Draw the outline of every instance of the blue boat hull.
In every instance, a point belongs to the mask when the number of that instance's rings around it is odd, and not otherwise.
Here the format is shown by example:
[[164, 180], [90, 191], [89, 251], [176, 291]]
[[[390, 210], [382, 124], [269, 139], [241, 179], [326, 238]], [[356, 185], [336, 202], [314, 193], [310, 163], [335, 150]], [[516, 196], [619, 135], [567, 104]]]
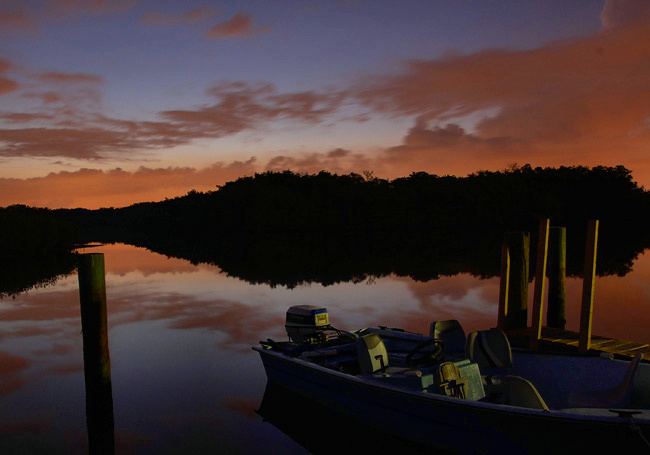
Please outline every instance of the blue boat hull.
[[590, 415], [586, 412], [545, 411], [481, 402], [470, 401], [434, 394], [409, 390], [384, 384], [375, 383], [358, 376], [349, 375], [285, 355], [281, 352], [254, 347], [261, 357], [269, 381], [290, 389], [313, 401], [398, 437], [438, 450], [455, 453], [574, 453], [590, 450], [601, 454], [608, 450], [624, 450], [645, 451], [648, 447], [638, 431], [650, 437], [650, 420], [645, 413], [633, 423], [627, 418], [610, 415]]

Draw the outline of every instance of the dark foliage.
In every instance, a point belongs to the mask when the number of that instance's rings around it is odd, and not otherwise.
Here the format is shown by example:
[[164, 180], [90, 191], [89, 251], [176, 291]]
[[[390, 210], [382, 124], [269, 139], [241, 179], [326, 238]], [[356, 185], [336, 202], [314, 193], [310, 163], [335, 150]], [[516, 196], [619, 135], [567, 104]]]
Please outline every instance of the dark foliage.
[[[538, 220], [550, 217], [552, 225], [567, 227], [567, 274], [581, 275], [587, 220], [600, 219], [598, 274], [627, 274], [638, 254], [650, 245], [650, 230], [644, 214], [650, 211], [650, 194], [632, 180], [631, 172], [622, 166], [534, 168], [528, 165], [499, 172], [480, 171], [464, 178], [417, 173], [391, 181], [355, 174], [337, 175], [326, 172], [304, 175], [291, 172], [267, 172], [236, 180], [207, 193], [192, 191], [185, 196], [154, 203], [142, 203], [119, 209], [45, 211], [20, 207], [7, 208], [21, 220], [12, 223], [30, 227], [16, 235], [21, 239], [34, 239], [34, 243], [6, 240], [17, 248], [41, 245], [64, 234], [48, 235], [46, 241], [40, 240], [45, 225], [48, 232], [70, 232], [70, 223], [80, 227], [81, 235], [77, 241], [124, 242], [146, 247], [164, 254], [217, 265], [227, 273], [253, 282], [293, 286], [314, 280], [326, 284], [342, 281], [358, 281], [394, 273], [424, 280], [465, 272], [486, 278], [499, 274], [500, 246], [505, 231], [531, 231], [531, 253], [534, 257]], [[51, 221], [52, 214], [58, 218], [60, 225]], [[28, 216], [42, 217], [35, 223]]]
[[143, 203], [120, 209], [62, 211], [61, 215], [83, 225], [86, 241], [121, 241], [140, 245], [165, 254], [218, 265], [229, 274], [251, 281], [294, 286], [303, 282], [316, 281], [326, 284], [394, 273], [424, 280], [461, 272], [487, 277], [498, 274], [501, 241], [505, 232], [515, 230], [530, 231], [533, 257], [539, 219], [550, 218], [553, 225], [567, 226], [568, 248], [568, 274], [581, 274], [586, 225], [589, 219], [600, 219], [598, 274], [627, 274], [637, 255], [650, 245], [649, 229], [642, 215], [650, 209], [650, 195], [632, 180], [631, 172], [622, 166], [535, 168], [527, 165], [500, 172], [481, 171], [464, 178], [417, 173], [391, 181], [355, 174], [337, 175], [326, 172], [310, 175], [268, 172], [230, 182], [209, 193], [190, 192], [185, 196], [156, 203]]
[[56, 281], [58, 277], [72, 273], [76, 267], [75, 255], [70, 252], [77, 244], [79, 239], [79, 227], [75, 223], [55, 216], [51, 210], [17, 205], [0, 208], [0, 298], [15, 295], [34, 287], [46, 286]]
[[41, 208], [33, 208], [22, 205], [15, 205], [0, 209], [0, 250], [2, 254], [22, 254], [30, 252], [49, 253], [57, 253], [70, 251], [77, 243], [79, 239], [79, 228], [77, 224], [56, 216], [52, 210]]

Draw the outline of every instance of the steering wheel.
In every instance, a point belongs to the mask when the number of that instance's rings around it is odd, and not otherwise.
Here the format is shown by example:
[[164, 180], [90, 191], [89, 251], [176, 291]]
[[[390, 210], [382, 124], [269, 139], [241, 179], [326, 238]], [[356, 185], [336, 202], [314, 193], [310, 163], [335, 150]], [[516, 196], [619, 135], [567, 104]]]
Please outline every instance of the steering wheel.
[[[432, 338], [424, 341], [413, 348], [407, 355], [405, 359], [405, 363], [407, 367], [415, 368], [428, 363], [434, 363], [442, 356], [443, 340]], [[424, 350], [431, 346], [435, 347], [431, 350]]]

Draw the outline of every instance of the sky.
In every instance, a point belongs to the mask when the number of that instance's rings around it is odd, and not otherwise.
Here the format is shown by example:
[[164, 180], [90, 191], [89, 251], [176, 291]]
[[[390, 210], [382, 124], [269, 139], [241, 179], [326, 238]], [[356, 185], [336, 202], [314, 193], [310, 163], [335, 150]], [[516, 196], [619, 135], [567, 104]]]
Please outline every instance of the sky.
[[51, 208], [116, 207], [180, 196], [191, 190], [208, 191], [239, 177], [266, 171], [364, 173], [391, 179], [417, 172], [463, 176], [479, 170], [502, 170], [513, 166], [624, 165], [639, 184], [650, 188], [650, 0], [401, 0], [204, 1], [200, 0], [0, 0], [0, 206], [19, 204]]

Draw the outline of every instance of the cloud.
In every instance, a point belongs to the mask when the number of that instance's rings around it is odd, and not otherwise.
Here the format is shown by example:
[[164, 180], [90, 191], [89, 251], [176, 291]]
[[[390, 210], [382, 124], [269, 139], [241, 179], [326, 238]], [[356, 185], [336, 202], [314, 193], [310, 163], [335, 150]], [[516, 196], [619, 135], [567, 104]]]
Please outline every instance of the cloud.
[[0, 95], [10, 92], [14, 91], [18, 88], [18, 84], [14, 81], [10, 79], [6, 78], [0, 76]]
[[19, 86], [18, 83], [10, 79], [3, 77], [3, 74], [7, 72], [11, 68], [11, 64], [6, 60], [0, 59], [0, 95], [17, 90]]
[[161, 12], [151, 12], [144, 15], [140, 20], [140, 22], [152, 25], [165, 26], [170, 26], [179, 24], [186, 25], [200, 22], [218, 15], [216, 8], [212, 7], [200, 7], [178, 15]]
[[[135, 153], [187, 144], [197, 139], [214, 139], [248, 130], [259, 129], [272, 122], [285, 120], [316, 123], [337, 112], [345, 97], [345, 93], [308, 91], [283, 93], [277, 91], [273, 85], [238, 82], [222, 82], [208, 89], [207, 94], [214, 102], [202, 106], [158, 112], [156, 120], [128, 120], [106, 116], [102, 112], [102, 77], [84, 73], [43, 72], [28, 75], [30, 79], [39, 83], [30, 82], [20, 96], [34, 103], [22, 112], [0, 112], [0, 120], [12, 125], [10, 129], [0, 127], [0, 157], [63, 157], [86, 160], [99, 160], [127, 155], [133, 159]], [[9, 62], [4, 62], [4, 68], [10, 68]]]
[[216, 99], [216, 103], [193, 109], [164, 111], [160, 113], [161, 117], [171, 122], [178, 128], [197, 137], [221, 137], [248, 129], [252, 129], [271, 121], [287, 119], [310, 122], [317, 122], [336, 112], [344, 98], [344, 94], [337, 92], [332, 93], [311, 91], [290, 93], [278, 93], [272, 84], [256, 84], [240, 82], [223, 82], [207, 90], [208, 95]]
[[[99, 126], [88, 125], [75, 128], [15, 128], [0, 129], [0, 142], [4, 142], [5, 146], [0, 150], [0, 156], [11, 157], [55, 157], [60, 156], [84, 160], [95, 159], [103, 159], [130, 151], [141, 151], [147, 148], [163, 146], [172, 146], [187, 142], [180, 137], [176, 137], [168, 131], [158, 131], [156, 127], [151, 128], [145, 123], [134, 122], [131, 129], [113, 130]], [[23, 113], [24, 119], [37, 120], [37, 116]]]
[[255, 158], [244, 161], [235, 161], [228, 163], [217, 163], [201, 169], [186, 167], [149, 168], [141, 167], [134, 171], [126, 171], [119, 169], [104, 171], [96, 169], [83, 169], [73, 172], [65, 172], [51, 173], [46, 176], [24, 179], [0, 178], [0, 206], [4, 206], [19, 203], [36, 206], [61, 207], [77, 207], [96, 208], [112, 206], [116, 207], [129, 205], [137, 202], [154, 201], [186, 194], [191, 189], [202, 191], [215, 190], [216, 186], [244, 175], [253, 175], [258, 169], [255, 163]]
[[19, 29], [32, 27], [36, 24], [23, 12], [8, 12], [0, 11], [0, 26], [4, 28], [6, 27], [11, 28], [17, 28]]
[[203, 36], [206, 39], [242, 38], [250, 38], [269, 32], [273, 26], [268, 25], [255, 27], [253, 25], [253, 19], [250, 14], [242, 13], [236, 13], [233, 17], [210, 28]]
[[399, 146], [388, 148], [385, 157], [392, 166], [413, 167], [416, 162], [422, 169], [467, 174], [483, 164], [493, 168], [500, 160], [502, 166], [511, 161], [531, 162], [541, 165], [578, 164], [624, 164], [650, 177], [646, 156], [650, 130], [650, 93], [646, 88], [650, 75], [650, 20], [629, 26], [605, 30], [592, 36], [551, 43], [538, 49], [518, 51], [486, 50], [472, 54], [451, 56], [433, 60], [410, 61], [396, 74], [365, 78], [355, 89], [355, 95], [360, 102], [374, 110], [393, 116], [414, 116], [414, 124]]
[[650, 15], [650, 3], [646, 0], [607, 0], [604, 5], [600, 18], [604, 27], [609, 28], [619, 27], [637, 23], [642, 21], [646, 21]]
[[28, 92], [21, 95], [25, 98], [40, 99], [42, 103], [47, 104], [55, 103], [63, 101], [63, 97], [61, 94], [51, 91], [46, 92], [42, 92], [38, 93], [34, 92], [32, 93]]
[[303, 153], [288, 155], [277, 155], [269, 159], [265, 166], [264, 170], [271, 171], [281, 171], [289, 169], [295, 172], [304, 173], [317, 173], [322, 170], [342, 174], [346, 174], [352, 172], [360, 173], [364, 170], [369, 170], [376, 169], [379, 164], [376, 159], [367, 156], [363, 154], [353, 152], [339, 148], [327, 152], [321, 153]]
[[36, 75], [38, 79], [44, 82], [61, 83], [84, 83], [99, 84], [103, 83], [103, 78], [97, 75], [84, 73], [47, 72]]
[[127, 11], [134, 7], [138, 2], [138, 0], [49, 0], [48, 2], [50, 6], [60, 11], [77, 12], [89, 12], [93, 14], [122, 12]]

